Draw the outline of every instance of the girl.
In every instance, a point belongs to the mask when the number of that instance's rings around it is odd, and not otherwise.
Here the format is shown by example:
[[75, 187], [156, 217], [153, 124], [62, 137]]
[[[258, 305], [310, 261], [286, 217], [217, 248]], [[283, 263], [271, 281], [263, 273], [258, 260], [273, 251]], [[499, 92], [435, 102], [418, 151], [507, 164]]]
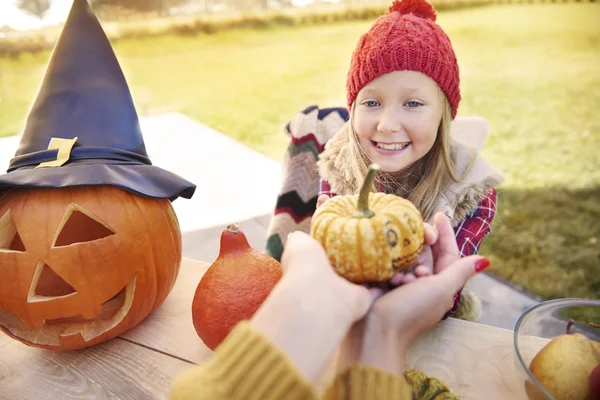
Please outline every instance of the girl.
[[[318, 205], [335, 195], [357, 194], [369, 164], [376, 163], [382, 168], [373, 190], [394, 194], [411, 200], [421, 212], [426, 222], [431, 222], [436, 212], [442, 211], [450, 218], [462, 257], [477, 253], [482, 240], [490, 231], [490, 224], [495, 214], [496, 188], [503, 180], [502, 174], [491, 168], [473, 148], [452, 140], [450, 134], [451, 121], [455, 118], [461, 97], [459, 86], [459, 68], [450, 40], [437, 23], [435, 9], [425, 0], [395, 0], [388, 13], [377, 19], [369, 31], [361, 37], [353, 53], [347, 79], [347, 103], [350, 114], [349, 120], [326, 144], [317, 165], [322, 182]], [[476, 320], [479, 316], [479, 303], [472, 293], [464, 290], [456, 294], [454, 307], [448, 312], [461, 319]], [[415, 277], [411, 274], [395, 280], [397, 284], [412, 281]], [[427, 275], [432, 272], [422, 269], [414, 275]]]

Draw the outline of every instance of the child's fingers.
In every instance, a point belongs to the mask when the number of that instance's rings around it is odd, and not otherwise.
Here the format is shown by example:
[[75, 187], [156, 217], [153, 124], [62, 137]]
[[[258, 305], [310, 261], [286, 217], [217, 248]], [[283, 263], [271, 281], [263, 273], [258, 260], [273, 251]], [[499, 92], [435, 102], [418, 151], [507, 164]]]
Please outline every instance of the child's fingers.
[[418, 278], [421, 277], [428, 276], [432, 275], [432, 269], [424, 265], [420, 265], [416, 267], [414, 271], [414, 275]]
[[397, 273], [390, 279], [390, 283], [394, 286], [396, 286], [400, 285], [402, 278], [404, 275], [404, 273]]
[[431, 268], [424, 265], [419, 265], [414, 268], [410, 269], [405, 272], [400, 273], [396, 273], [390, 280], [390, 284], [394, 286], [400, 286], [400, 285], [412, 282], [418, 278], [432, 275], [432, 271]]
[[373, 302], [387, 292], [384, 289], [376, 287], [373, 287], [368, 289], [371, 298]]
[[414, 266], [411, 270], [418, 265], [425, 265], [430, 267], [430, 269], [433, 269], [434, 261], [432, 246], [428, 245], [425, 245]]
[[320, 194], [317, 200], [317, 208], [321, 206], [324, 202], [330, 199], [330, 197], [328, 195], [324, 194], [321, 195]]
[[432, 245], [433, 244], [438, 240], [439, 234], [438, 230], [433, 226], [428, 223], [424, 223], [424, 243], [428, 245]]
[[403, 275], [401, 281], [400, 280], [400, 285], [408, 284], [409, 283], [413, 282], [417, 279], [413, 273], [407, 273]]

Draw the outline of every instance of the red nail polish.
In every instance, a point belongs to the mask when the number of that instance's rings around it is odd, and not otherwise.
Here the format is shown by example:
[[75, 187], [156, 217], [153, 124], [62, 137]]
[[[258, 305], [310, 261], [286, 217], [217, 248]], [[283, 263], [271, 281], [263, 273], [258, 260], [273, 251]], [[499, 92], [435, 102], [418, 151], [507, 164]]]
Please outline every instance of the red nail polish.
[[476, 261], [474, 265], [474, 268], [476, 272], [480, 272], [487, 268], [490, 264], [490, 262], [487, 258], [483, 258]]

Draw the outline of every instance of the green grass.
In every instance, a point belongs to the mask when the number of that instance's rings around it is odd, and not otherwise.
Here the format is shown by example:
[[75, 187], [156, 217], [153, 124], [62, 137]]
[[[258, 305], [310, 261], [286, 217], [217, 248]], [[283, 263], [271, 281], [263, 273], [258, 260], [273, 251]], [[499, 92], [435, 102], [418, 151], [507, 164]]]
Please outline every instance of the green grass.
[[[491, 256], [492, 272], [545, 299], [574, 296], [600, 299], [600, 169], [600, 3], [573, 3], [564, 4], [508, 5], [440, 13], [437, 18], [452, 40], [460, 63], [463, 100], [458, 115], [482, 115], [490, 121], [490, 131], [485, 144], [484, 155], [491, 164], [505, 172], [509, 179], [499, 192], [498, 212], [491, 234], [485, 241], [480, 253]], [[184, 113], [275, 159], [281, 159], [288, 140], [279, 129], [298, 111], [311, 104], [323, 106], [342, 105], [345, 97], [344, 84], [351, 52], [360, 34], [368, 28], [370, 22], [348, 22], [332, 25], [223, 32], [210, 36], [186, 37], [164, 36], [156, 38], [120, 41], [114, 46], [129, 81], [140, 115], [167, 109]], [[0, 59], [0, 136], [12, 135], [19, 131], [39, 83], [48, 56], [47, 52], [14, 59]]]

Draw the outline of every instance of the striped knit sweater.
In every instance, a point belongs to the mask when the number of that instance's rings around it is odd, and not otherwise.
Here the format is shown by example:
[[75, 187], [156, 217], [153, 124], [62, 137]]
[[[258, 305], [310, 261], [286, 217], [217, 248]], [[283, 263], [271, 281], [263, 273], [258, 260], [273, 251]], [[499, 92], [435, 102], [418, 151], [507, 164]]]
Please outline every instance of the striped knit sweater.
[[267, 236], [266, 253], [280, 261], [285, 242], [289, 233], [298, 230], [309, 233], [311, 218], [316, 209], [316, 204], [320, 186], [320, 182], [317, 165], [317, 160], [327, 141], [332, 138], [348, 119], [348, 111], [344, 108], [328, 108], [320, 109], [316, 106], [310, 106], [293, 117], [283, 130], [290, 136], [291, 140], [283, 159], [282, 174], [283, 185], [277, 199], [273, 217], [270, 222]]

